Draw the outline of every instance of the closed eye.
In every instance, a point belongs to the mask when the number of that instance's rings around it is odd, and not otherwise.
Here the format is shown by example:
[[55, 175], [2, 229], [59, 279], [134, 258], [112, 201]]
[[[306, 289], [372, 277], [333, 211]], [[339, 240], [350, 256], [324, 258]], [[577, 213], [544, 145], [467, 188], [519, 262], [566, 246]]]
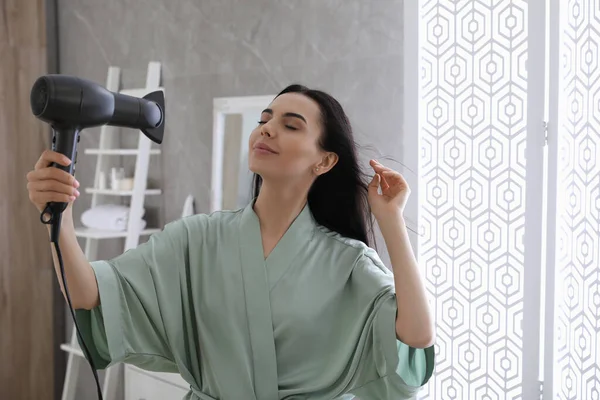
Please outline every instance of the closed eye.
[[[299, 129], [297, 128], [289, 125], [285, 125], [286, 128], [292, 130], [296, 131], [297, 130]], [[263, 124], [267, 123], [267, 121], [263, 121], [262, 120], [258, 121], [258, 125], [263, 125]]]

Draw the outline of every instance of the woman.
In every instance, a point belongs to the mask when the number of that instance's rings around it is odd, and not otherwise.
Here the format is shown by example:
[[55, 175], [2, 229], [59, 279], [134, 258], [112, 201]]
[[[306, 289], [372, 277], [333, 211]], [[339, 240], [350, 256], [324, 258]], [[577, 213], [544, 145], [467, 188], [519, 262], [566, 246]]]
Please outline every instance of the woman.
[[[130, 363], [145, 369], [180, 373], [191, 386], [186, 399], [333, 399], [350, 393], [362, 399], [409, 399], [430, 378], [433, 368], [433, 322], [402, 214], [410, 190], [400, 174], [371, 160], [374, 176], [369, 185], [362, 181], [349, 122], [339, 103], [329, 95], [294, 84], [280, 93], [263, 113], [249, 140], [249, 168], [255, 173], [254, 200], [244, 209], [189, 216], [171, 223], [145, 243], [111, 260], [87, 262], [74, 235], [71, 206], [65, 213], [60, 241], [71, 297], [85, 341], [99, 369], [118, 362]], [[56, 168], [48, 168], [52, 161], [68, 165], [69, 161], [59, 154], [46, 151], [28, 177], [31, 200], [41, 212], [47, 201], [73, 201], [78, 194], [76, 179]], [[379, 224], [391, 258], [393, 273], [385, 267], [370, 245], [369, 226], [371, 211]]]

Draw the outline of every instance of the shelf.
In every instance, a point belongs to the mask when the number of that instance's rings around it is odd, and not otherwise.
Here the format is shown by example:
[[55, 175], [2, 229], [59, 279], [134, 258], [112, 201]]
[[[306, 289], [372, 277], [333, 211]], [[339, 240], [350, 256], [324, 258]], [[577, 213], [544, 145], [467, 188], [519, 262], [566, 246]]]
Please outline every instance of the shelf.
[[83, 351], [79, 348], [71, 345], [69, 344], [61, 344], [60, 347], [63, 351], [82, 357], [84, 357]]
[[[133, 190], [119, 190], [105, 189], [89, 188], [85, 188], [85, 192], [89, 194], [109, 195], [114, 196], [133, 196]], [[145, 191], [145, 195], [160, 195], [163, 191], [160, 189], [148, 189]]]
[[[100, 149], [94, 148], [92, 149], [85, 149], [84, 152], [85, 154], [94, 155], [107, 155], [116, 156], [139, 155], [140, 152], [136, 149]], [[161, 149], [150, 149], [150, 155], [157, 155], [161, 154]]]
[[[103, 239], [122, 238], [126, 237], [128, 232], [126, 231], [102, 230], [84, 227], [75, 228], [75, 233], [77, 237], [92, 239]], [[147, 236], [161, 231], [161, 229], [155, 228], [150, 228], [146, 229], [143, 229], [140, 233], [141, 236]]]

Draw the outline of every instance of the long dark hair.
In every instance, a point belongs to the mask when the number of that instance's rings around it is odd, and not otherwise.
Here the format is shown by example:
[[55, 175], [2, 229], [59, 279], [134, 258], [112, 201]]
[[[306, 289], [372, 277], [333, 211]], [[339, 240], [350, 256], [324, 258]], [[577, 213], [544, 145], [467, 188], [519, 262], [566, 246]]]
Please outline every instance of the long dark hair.
[[[359, 165], [357, 151], [357, 145], [354, 140], [351, 125], [348, 118], [339, 102], [329, 94], [319, 90], [314, 90], [298, 84], [293, 84], [281, 91], [277, 96], [287, 93], [300, 93], [314, 100], [320, 106], [322, 132], [319, 144], [324, 151], [335, 152], [338, 156], [338, 162], [330, 171], [317, 177], [310, 189], [308, 195], [308, 201], [309, 207], [317, 223], [343, 236], [362, 241], [369, 246], [375, 247], [375, 241], [371, 211], [368, 201], [368, 183], [371, 178], [365, 174]], [[253, 198], [257, 198], [262, 184], [262, 179], [258, 174], [254, 174], [253, 181]]]

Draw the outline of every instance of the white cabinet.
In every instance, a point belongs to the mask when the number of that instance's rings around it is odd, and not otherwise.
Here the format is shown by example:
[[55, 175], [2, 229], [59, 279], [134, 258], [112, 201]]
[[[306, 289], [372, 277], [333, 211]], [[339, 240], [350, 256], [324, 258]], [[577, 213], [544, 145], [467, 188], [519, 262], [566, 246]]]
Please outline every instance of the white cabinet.
[[156, 373], [142, 370], [136, 367], [127, 365], [125, 368], [125, 400], [178, 400], [183, 399], [189, 390], [189, 384], [182, 379], [179, 374]]

